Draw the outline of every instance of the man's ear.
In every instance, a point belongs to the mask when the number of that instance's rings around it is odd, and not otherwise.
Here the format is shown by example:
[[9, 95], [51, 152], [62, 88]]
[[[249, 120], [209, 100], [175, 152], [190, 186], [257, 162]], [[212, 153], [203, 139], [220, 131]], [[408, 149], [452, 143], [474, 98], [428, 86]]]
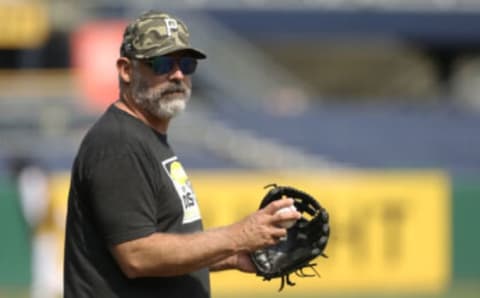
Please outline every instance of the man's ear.
[[129, 59], [125, 57], [121, 57], [117, 59], [117, 63], [116, 63], [118, 74], [122, 81], [126, 83], [130, 83], [131, 82], [132, 68], [132, 61]]

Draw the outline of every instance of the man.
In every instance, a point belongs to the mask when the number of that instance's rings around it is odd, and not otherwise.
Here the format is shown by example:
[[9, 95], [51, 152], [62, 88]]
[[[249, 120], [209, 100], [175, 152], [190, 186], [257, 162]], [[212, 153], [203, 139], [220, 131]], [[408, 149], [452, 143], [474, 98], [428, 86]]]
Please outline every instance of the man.
[[246, 272], [256, 272], [248, 257], [249, 251], [275, 244], [287, 231], [279, 226], [282, 222], [300, 218], [298, 212], [276, 213], [279, 209], [292, 205], [292, 200], [280, 200], [232, 225], [204, 231], [196, 198], [184, 169], [167, 142], [167, 130], [170, 120], [185, 108], [191, 93], [191, 74], [195, 71], [197, 60], [207, 58], [201, 51], [190, 46], [188, 29], [179, 19], [159, 11], [149, 11], [126, 27], [117, 64], [121, 98], [110, 106], [84, 138], [73, 166], [67, 217], [64, 280], [65, 297], [136, 297], [210, 297], [209, 270], [237, 269]]

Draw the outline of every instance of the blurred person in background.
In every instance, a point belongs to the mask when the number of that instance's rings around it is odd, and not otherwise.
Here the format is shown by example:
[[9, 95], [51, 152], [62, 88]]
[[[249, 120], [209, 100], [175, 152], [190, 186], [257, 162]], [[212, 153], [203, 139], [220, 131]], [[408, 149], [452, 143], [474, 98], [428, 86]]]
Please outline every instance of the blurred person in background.
[[57, 221], [56, 211], [58, 211], [55, 203], [51, 199], [49, 188], [49, 175], [46, 169], [38, 162], [31, 158], [20, 156], [16, 156], [11, 158], [9, 167], [16, 184], [22, 212], [29, 228], [31, 243], [32, 260], [31, 269], [31, 276], [32, 280], [30, 297], [35, 298], [43, 298], [60, 297], [62, 293], [62, 265], [58, 262], [59, 257], [62, 253], [58, 240], [59, 236], [57, 231], [63, 229], [64, 221]]
[[299, 212], [275, 213], [279, 209], [293, 205], [293, 200], [279, 200], [231, 225], [203, 231], [202, 220], [197, 200], [189, 180], [180, 162], [167, 141], [167, 131], [170, 120], [184, 109], [191, 95], [191, 76], [197, 67], [197, 60], [207, 58], [203, 52], [190, 46], [188, 29], [182, 21], [175, 17], [159, 11], [148, 11], [132, 22], [125, 30], [117, 64], [120, 93], [119, 100], [112, 104], [85, 136], [73, 165], [67, 215], [64, 269], [64, 297], [170, 297], [210, 297], [209, 271], [232, 269], [253, 273], [255, 269], [247, 254], [253, 250], [275, 244], [286, 234], [286, 230], [278, 226], [281, 222], [300, 218]]

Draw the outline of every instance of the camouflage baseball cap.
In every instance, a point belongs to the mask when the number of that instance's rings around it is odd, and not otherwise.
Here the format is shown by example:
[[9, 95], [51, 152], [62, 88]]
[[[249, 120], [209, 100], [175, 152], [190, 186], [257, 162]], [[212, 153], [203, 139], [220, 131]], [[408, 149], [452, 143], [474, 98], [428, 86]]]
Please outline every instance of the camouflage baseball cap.
[[156, 56], [160, 56], [172, 53], [178, 51], [186, 51], [194, 57], [198, 59], [203, 59], [207, 57], [203, 52], [190, 46], [189, 39], [189, 34], [187, 26], [179, 19], [166, 13], [159, 11], [150, 10], [140, 16], [128, 25], [124, 32], [123, 39], [120, 50], [121, 56], [140, 59], [146, 59]]

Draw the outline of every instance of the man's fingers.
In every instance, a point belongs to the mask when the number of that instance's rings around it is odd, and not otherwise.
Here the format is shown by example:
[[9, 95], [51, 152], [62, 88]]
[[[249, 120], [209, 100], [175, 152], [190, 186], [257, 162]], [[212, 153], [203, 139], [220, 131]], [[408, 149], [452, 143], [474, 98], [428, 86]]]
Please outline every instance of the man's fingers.
[[273, 228], [271, 234], [274, 238], [278, 239], [286, 236], [287, 234], [287, 229], [283, 228]]
[[276, 200], [268, 204], [263, 210], [267, 213], [271, 215], [275, 214], [277, 211], [283, 208], [292, 206], [294, 201], [293, 199], [289, 198], [285, 199]]
[[269, 223], [283, 228], [292, 226], [296, 220], [300, 219], [302, 215], [295, 209], [294, 204], [294, 200], [290, 198], [285, 198], [287, 199], [283, 199], [277, 200], [272, 202], [264, 208], [266, 213], [270, 215], [268, 221]]

